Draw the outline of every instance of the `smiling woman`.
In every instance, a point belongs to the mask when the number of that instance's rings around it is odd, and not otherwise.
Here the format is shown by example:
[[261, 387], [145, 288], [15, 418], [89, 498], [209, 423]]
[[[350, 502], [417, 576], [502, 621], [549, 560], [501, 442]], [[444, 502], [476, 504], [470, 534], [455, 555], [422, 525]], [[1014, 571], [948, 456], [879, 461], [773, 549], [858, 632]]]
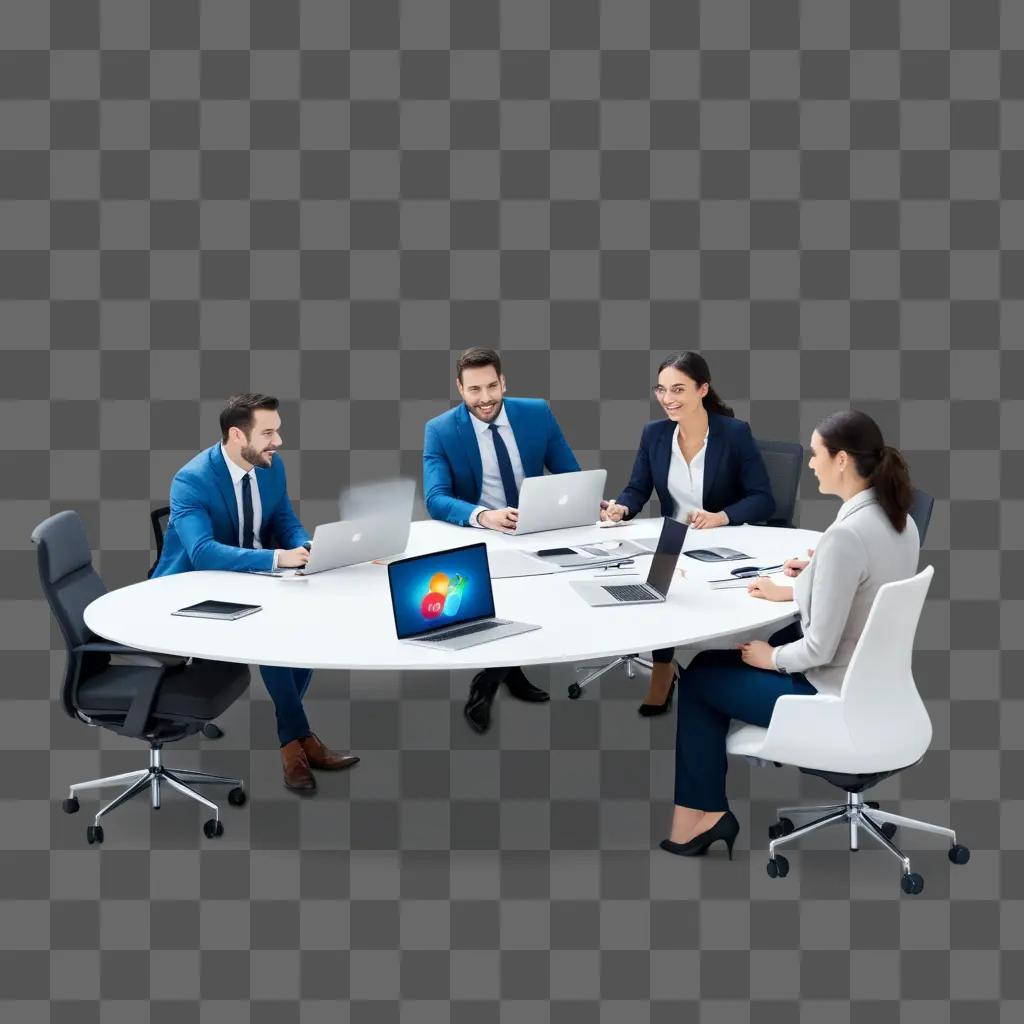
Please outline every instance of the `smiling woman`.
[[[775, 509], [767, 472], [748, 425], [737, 418], [712, 387], [710, 370], [705, 359], [697, 352], [685, 352], [662, 361], [653, 391], [667, 418], [647, 424], [643, 432], [630, 481], [620, 496], [601, 514], [603, 519], [618, 521], [636, 516], [656, 489], [664, 514], [688, 523], [692, 529], [705, 529], [767, 520]], [[649, 692], [637, 712], [646, 717], [667, 713], [674, 693], [673, 648], [652, 652], [653, 668]]]

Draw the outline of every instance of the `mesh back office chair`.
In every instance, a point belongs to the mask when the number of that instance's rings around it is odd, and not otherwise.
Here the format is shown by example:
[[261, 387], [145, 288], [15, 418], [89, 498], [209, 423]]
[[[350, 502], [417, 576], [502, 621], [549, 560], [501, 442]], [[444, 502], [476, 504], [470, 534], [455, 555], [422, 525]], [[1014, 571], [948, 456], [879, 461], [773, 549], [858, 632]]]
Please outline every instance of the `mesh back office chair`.
[[164, 506], [151, 511], [150, 516], [156, 547], [156, 557], [147, 574], [147, 578], [151, 578], [162, 554], [165, 527], [170, 515], [170, 506]]
[[[767, 521], [767, 525], [792, 527], [803, 459], [803, 446], [795, 443], [758, 440], [757, 444], [766, 465], [775, 506], [773, 517]], [[569, 699], [579, 699], [587, 685], [608, 672], [622, 666], [628, 679], [635, 679], [637, 664], [648, 671], [652, 670], [652, 661], [637, 654], [630, 654], [620, 656], [601, 666], [580, 665], [575, 668], [577, 672], [589, 672], [586, 676], [568, 687]]]
[[786, 442], [757, 440], [757, 444], [765, 464], [775, 505], [773, 516], [767, 521], [767, 525], [789, 527], [793, 526], [798, 491], [803, 464], [804, 450], [801, 444]]
[[[166, 524], [169, 519], [171, 510], [169, 506], [164, 506], [151, 511], [150, 516], [156, 547], [156, 557], [147, 574], [147, 578], [151, 578], [160, 559], [162, 554]], [[215, 723], [209, 722], [202, 729], [203, 735], [209, 739], [220, 739], [224, 734], [223, 730]]]
[[[919, 762], [931, 743], [932, 727], [928, 712], [919, 695], [911, 672], [914, 635], [934, 571], [931, 565], [912, 578], [880, 586], [846, 672], [839, 694], [789, 695], [778, 698], [768, 728], [735, 722], [727, 739], [727, 753], [793, 767], [818, 777], [847, 792], [845, 804], [779, 808], [778, 822], [769, 829], [768, 875], [774, 879], [788, 875], [789, 863], [776, 849], [821, 828], [836, 825], [848, 827], [850, 850], [857, 850], [859, 833], [864, 832], [900, 860], [902, 891], [912, 895], [922, 892], [923, 878], [910, 870], [910, 859], [891, 842], [898, 827], [938, 834], [949, 840], [948, 857], [953, 864], [967, 864], [971, 851], [956, 842], [955, 830], [882, 811], [876, 802], [864, 802], [863, 793], [886, 778]], [[797, 828], [791, 819], [800, 814], [813, 819]]]
[[[69, 814], [79, 811], [78, 792], [125, 784], [127, 788], [98, 811], [86, 834], [89, 844], [104, 842], [101, 818], [138, 794], [150, 791], [153, 808], [160, 808], [161, 789], [164, 784], [209, 808], [215, 816], [204, 823], [204, 831], [209, 839], [224, 833], [218, 806], [190, 787], [197, 784], [221, 784], [233, 787], [227, 798], [236, 807], [247, 802], [242, 780], [187, 770], [171, 770], [162, 766], [162, 744], [179, 740], [200, 731], [204, 725], [221, 714], [249, 687], [248, 666], [154, 655], [100, 639], [91, 633], [84, 620], [85, 608], [107, 590], [92, 564], [91, 553], [82, 521], [76, 512], [64, 511], [44, 520], [33, 532], [42, 589], [63, 636], [68, 651], [61, 698], [65, 713], [81, 722], [149, 743], [150, 751], [149, 768], [71, 785], [62, 809]], [[130, 663], [112, 664], [111, 655], [127, 656]]]
[[918, 529], [920, 542], [923, 547], [934, 504], [934, 498], [922, 490], [914, 488], [912, 498], [912, 502], [909, 514], [914, 521]]

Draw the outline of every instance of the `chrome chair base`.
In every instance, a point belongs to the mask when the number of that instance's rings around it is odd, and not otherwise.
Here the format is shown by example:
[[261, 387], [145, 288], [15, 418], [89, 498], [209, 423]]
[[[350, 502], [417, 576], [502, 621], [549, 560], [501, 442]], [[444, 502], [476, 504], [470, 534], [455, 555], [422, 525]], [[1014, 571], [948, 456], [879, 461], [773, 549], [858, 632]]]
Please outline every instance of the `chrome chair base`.
[[568, 689], [568, 696], [572, 699], [579, 699], [587, 685], [608, 672], [620, 667], [624, 668], [627, 678], [632, 679], [636, 677], [635, 667], [639, 666], [648, 671], [652, 671], [653, 663], [648, 659], [644, 658], [637, 654], [621, 655], [608, 663], [597, 667], [586, 665], [577, 665], [575, 669], [577, 673], [586, 671], [590, 672], [584, 678], [570, 685]]
[[233, 787], [228, 800], [237, 806], [245, 802], [244, 783], [241, 779], [216, 775], [185, 769], [171, 770], [163, 766], [160, 747], [150, 748], [150, 763], [147, 769], [71, 784], [64, 809], [71, 814], [78, 810], [78, 795], [86, 791], [127, 784], [125, 789], [96, 813], [93, 824], [98, 827], [102, 818], [123, 804], [149, 790], [153, 809], [159, 809], [161, 805], [161, 790], [164, 785], [203, 805], [213, 812], [213, 822], [220, 822], [219, 806], [194, 790], [192, 786], [203, 784], [218, 784]]
[[[898, 827], [940, 835], [950, 841], [949, 859], [954, 863], [965, 864], [971, 853], [966, 847], [957, 844], [955, 830], [884, 811], [872, 803], [866, 803], [861, 793], [848, 793], [845, 804], [784, 807], [777, 810], [778, 823], [770, 828], [769, 857], [768, 872], [771, 877], [784, 877], [788, 872], [788, 862], [776, 852], [777, 848], [800, 839], [822, 828], [840, 826], [848, 829], [850, 851], [858, 851], [860, 833], [865, 833], [895, 857], [901, 865], [901, 883], [904, 891], [913, 894], [919, 893], [923, 887], [921, 876], [911, 872], [910, 858], [892, 842], [892, 837]], [[810, 816], [813, 820], [795, 827], [791, 816]]]

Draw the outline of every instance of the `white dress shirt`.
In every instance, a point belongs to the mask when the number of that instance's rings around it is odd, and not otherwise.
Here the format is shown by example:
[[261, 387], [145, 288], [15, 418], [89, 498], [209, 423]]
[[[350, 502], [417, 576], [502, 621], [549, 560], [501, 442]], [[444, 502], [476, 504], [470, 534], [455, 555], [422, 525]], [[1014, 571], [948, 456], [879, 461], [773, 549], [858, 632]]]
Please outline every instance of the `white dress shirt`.
[[[490, 425], [470, 414], [470, 418], [475, 430], [482, 466], [482, 488], [478, 506], [469, 517], [469, 521], [473, 526], [482, 527], [477, 518], [482, 511], [504, 508], [507, 504]], [[508, 451], [517, 489], [521, 489], [525, 474], [513, 431], [504, 404], [494, 421]]]
[[685, 523], [691, 512], [703, 509], [703, 490], [705, 461], [708, 443], [708, 432], [704, 437], [703, 445], [688, 464], [679, 447], [679, 426], [677, 425], [672, 436], [670, 461], [667, 486], [675, 506], [673, 518]]
[[[238, 523], [238, 546], [243, 547], [244, 517], [242, 499], [242, 481], [246, 476], [250, 476], [250, 490], [253, 509], [253, 548], [259, 551], [263, 547], [259, 536], [262, 520], [262, 509], [259, 489], [255, 475], [255, 468], [251, 469], [247, 472], [235, 463], [228, 455], [222, 444], [221, 451], [232, 481], [236, 500]], [[277, 553], [275, 549], [273, 568], [277, 569]]]

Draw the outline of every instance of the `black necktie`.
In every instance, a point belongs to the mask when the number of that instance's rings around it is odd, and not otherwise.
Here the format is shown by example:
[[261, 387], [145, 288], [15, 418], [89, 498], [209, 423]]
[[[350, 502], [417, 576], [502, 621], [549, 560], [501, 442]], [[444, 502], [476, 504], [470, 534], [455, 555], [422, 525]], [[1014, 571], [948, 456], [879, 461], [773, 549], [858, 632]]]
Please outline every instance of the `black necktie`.
[[242, 507], [243, 513], [242, 546], [249, 549], [254, 548], [254, 534], [253, 530], [254, 514], [251, 493], [251, 474], [247, 473], [242, 477]]
[[506, 446], [500, 435], [497, 424], [493, 423], [489, 426], [493, 441], [507, 507], [518, 508], [518, 501], [519, 495], [511, 460]]

